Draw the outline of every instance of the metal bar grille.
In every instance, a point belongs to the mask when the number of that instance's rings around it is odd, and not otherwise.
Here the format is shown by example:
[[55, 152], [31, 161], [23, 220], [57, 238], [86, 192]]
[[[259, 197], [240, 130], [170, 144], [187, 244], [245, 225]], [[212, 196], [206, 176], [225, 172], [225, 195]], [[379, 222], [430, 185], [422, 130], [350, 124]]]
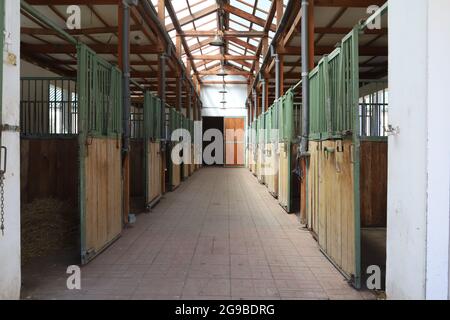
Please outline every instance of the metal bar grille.
[[21, 136], [40, 137], [59, 135], [78, 135], [78, 97], [76, 79], [70, 78], [61, 78], [21, 78], [20, 116]]
[[360, 86], [362, 95], [359, 101], [360, 132], [360, 137], [386, 137], [388, 128], [389, 102], [388, 96], [387, 81], [362, 81]]
[[120, 70], [98, 56], [86, 46], [80, 44], [78, 47], [78, 80], [80, 99], [80, 107], [82, 111], [79, 115], [83, 117], [83, 129], [89, 136], [117, 136], [121, 134], [122, 130], [122, 88], [121, 83], [122, 75]]
[[355, 55], [354, 50], [355, 44], [357, 40], [352, 32], [341, 41], [341, 46], [320, 61], [318, 65], [310, 74], [310, 140], [325, 140], [333, 138], [341, 138], [351, 134], [355, 131], [354, 124], [355, 108], [353, 98], [358, 88], [353, 84], [357, 83], [358, 69], [359, 57]]
[[136, 139], [136, 140], [145, 138], [144, 115], [144, 108], [143, 104], [134, 104], [131, 106], [130, 119], [130, 134], [131, 139]]

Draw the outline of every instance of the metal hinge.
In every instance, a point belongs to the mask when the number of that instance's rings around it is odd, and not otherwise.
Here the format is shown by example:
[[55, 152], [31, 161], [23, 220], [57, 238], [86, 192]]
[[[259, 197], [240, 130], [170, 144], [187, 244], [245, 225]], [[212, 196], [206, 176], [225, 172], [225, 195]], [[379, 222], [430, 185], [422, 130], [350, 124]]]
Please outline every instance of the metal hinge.
[[386, 132], [388, 135], [389, 136], [395, 136], [400, 134], [400, 129], [397, 125], [397, 127], [392, 126], [394, 125], [389, 124], [387, 129]]

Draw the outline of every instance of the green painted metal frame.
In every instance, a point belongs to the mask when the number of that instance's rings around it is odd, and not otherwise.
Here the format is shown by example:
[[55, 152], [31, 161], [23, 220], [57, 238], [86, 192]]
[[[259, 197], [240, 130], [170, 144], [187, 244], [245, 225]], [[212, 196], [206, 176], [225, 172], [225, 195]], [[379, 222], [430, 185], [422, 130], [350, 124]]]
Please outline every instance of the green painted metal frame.
[[355, 26], [351, 32], [343, 39], [343, 52], [348, 51], [350, 68], [351, 72], [348, 76], [348, 83], [347, 81], [349, 91], [348, 96], [354, 124], [353, 124], [354, 162], [354, 212], [355, 234], [355, 241], [354, 245], [355, 255], [355, 273], [352, 280], [356, 288], [361, 288], [361, 199], [360, 195], [361, 153], [361, 143], [359, 134], [360, 130], [359, 105], [359, 27]]
[[80, 113], [79, 117], [82, 123], [79, 125], [80, 134], [91, 137], [106, 138], [118, 138], [122, 133], [121, 116], [122, 100], [122, 88], [121, 83], [122, 75], [121, 71], [102, 58], [96, 55], [96, 53], [83, 44], [77, 45], [78, 67], [78, 88]]
[[153, 199], [149, 199], [150, 187], [150, 182], [151, 178], [149, 175], [149, 159], [150, 151], [149, 144], [151, 141], [154, 130], [154, 113], [152, 109], [152, 105], [153, 98], [150, 92], [146, 91], [144, 94], [144, 106], [143, 104], [144, 112], [144, 151], [145, 155], [144, 157], [145, 187], [145, 197], [146, 207], [150, 204]]
[[301, 110], [296, 110], [297, 105], [294, 101], [295, 93], [295, 88], [292, 88], [287, 91], [285, 95], [279, 99], [278, 103], [275, 103], [273, 112], [278, 113], [278, 121], [277, 128], [279, 129], [278, 142], [286, 144], [288, 161], [288, 199], [286, 211], [290, 213], [293, 212], [293, 192], [292, 188], [293, 170], [293, 165], [292, 161], [293, 157], [293, 153], [292, 149], [294, 144], [298, 142], [298, 136], [301, 131], [301, 119], [300, 123], [296, 123], [296, 115], [301, 114]]
[[[100, 57], [85, 45], [80, 43], [77, 47], [78, 73], [77, 78], [79, 100], [79, 127], [79, 202], [80, 218], [81, 254], [82, 264], [87, 264], [93, 257], [88, 254], [86, 244], [86, 180], [85, 175], [87, 148], [87, 142], [90, 137], [101, 138], [107, 139], [112, 138], [120, 139], [122, 131], [121, 122], [122, 98], [122, 88], [121, 83], [122, 75], [120, 71]], [[100, 93], [108, 94], [108, 103], [104, 104], [104, 108], [101, 111], [96, 104], [101, 104], [102, 102]], [[106, 73], [110, 72], [109, 77]]]
[[[168, 106], [169, 110], [169, 131], [170, 151], [174, 148], [177, 142], [172, 140], [172, 136], [173, 132], [179, 129], [185, 128], [186, 129], [188, 128], [189, 122], [183, 115], [172, 106]], [[172, 182], [173, 180], [173, 162], [170, 156], [168, 160], [170, 164], [168, 169], [169, 177], [169, 181]], [[175, 187], [173, 184], [168, 187], [173, 191]], [[181, 165], [181, 171], [183, 169]], [[183, 179], [182, 175], [180, 178]]]
[[[355, 257], [354, 264], [355, 274], [346, 276], [351, 279], [355, 288], [361, 288], [361, 211], [360, 188], [360, 175], [361, 165], [360, 160], [361, 138], [358, 133], [360, 132], [359, 105], [359, 38], [360, 26], [355, 26], [352, 31], [342, 39], [340, 48], [335, 49], [331, 54], [324, 57], [310, 73], [310, 86], [311, 90], [310, 105], [310, 141], [340, 140], [351, 137], [353, 143], [354, 191], [354, 220], [355, 224], [354, 233], [354, 247]], [[307, 190], [309, 190], [309, 179], [307, 178]], [[307, 201], [307, 210], [311, 204]]]
[[350, 63], [352, 60], [353, 43], [349, 40], [353, 38], [353, 31], [340, 42], [340, 47], [335, 49], [332, 53], [322, 58], [316, 68], [311, 71], [310, 76], [311, 99], [310, 104], [310, 141], [319, 141], [341, 139], [352, 135], [355, 129], [354, 122], [355, 110], [352, 108], [353, 98], [352, 94], [353, 90], [351, 86], [354, 81], [353, 67]]

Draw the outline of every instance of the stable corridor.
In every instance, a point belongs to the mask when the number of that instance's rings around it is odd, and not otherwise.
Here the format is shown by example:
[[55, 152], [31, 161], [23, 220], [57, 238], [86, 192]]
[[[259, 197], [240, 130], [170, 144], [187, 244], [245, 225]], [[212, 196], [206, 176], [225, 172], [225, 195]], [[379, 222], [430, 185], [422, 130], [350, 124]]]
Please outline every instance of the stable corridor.
[[246, 169], [209, 168], [200, 170], [189, 180], [182, 184], [177, 191], [165, 195], [164, 199], [151, 213], [138, 215], [135, 226], [124, 231], [123, 236], [106, 251], [82, 270], [82, 291], [70, 291], [66, 289], [66, 265], [56, 264], [24, 271], [24, 283], [23, 298], [28, 299], [253, 299], [373, 299], [373, 294], [353, 290], [342, 276], [320, 252], [310, 233], [301, 229], [295, 215], [288, 215]]

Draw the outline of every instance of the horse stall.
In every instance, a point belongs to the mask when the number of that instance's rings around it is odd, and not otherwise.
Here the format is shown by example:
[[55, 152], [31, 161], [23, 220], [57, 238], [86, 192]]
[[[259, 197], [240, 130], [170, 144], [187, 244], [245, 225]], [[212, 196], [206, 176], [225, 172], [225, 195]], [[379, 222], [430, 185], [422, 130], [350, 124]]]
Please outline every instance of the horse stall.
[[248, 165], [251, 173], [255, 175], [256, 173], [256, 151], [257, 153], [256, 142], [257, 133], [256, 126], [256, 121], [253, 121], [250, 127], [249, 135], [248, 140], [249, 138], [248, 153]]
[[190, 119], [188, 121], [188, 129], [191, 139], [191, 149], [190, 156], [189, 175], [192, 176], [195, 172], [195, 154], [194, 135], [194, 128], [195, 124], [194, 120]]
[[277, 129], [278, 131], [278, 108], [275, 106], [279, 103], [276, 101], [269, 109], [267, 114], [266, 125], [266, 172], [265, 181], [270, 194], [274, 197], [278, 199], [279, 177], [279, 169], [278, 136]]
[[77, 68], [75, 77], [30, 77], [22, 71], [21, 80], [21, 201], [23, 264], [38, 260], [40, 264], [49, 260], [66, 258], [86, 264], [94, 258], [122, 234], [122, 159], [121, 140], [122, 128], [121, 124], [122, 112], [121, 72], [115, 67], [98, 56], [84, 45], [78, 44], [77, 49]]
[[300, 182], [297, 167], [297, 158], [299, 143], [298, 138], [301, 133], [302, 105], [295, 99], [298, 99], [294, 91], [291, 89], [282, 97], [280, 101], [276, 106], [279, 119], [279, 139], [278, 150], [279, 154], [278, 163], [278, 200], [280, 205], [289, 213], [297, 213], [300, 208]]
[[136, 214], [152, 208], [158, 203], [162, 195], [161, 188], [161, 156], [159, 139], [160, 135], [160, 100], [155, 97], [149, 92], [143, 92], [141, 97], [137, 98], [132, 104], [130, 118], [131, 137], [130, 146], [130, 190], [132, 209]]
[[259, 183], [264, 184], [264, 154], [265, 150], [264, 131], [264, 114], [262, 114], [256, 119], [257, 125], [257, 135], [256, 139], [257, 143], [256, 150], [256, 176], [259, 182]]
[[[171, 156], [169, 159], [169, 171], [170, 183], [169, 187], [170, 191], [174, 191], [180, 186], [181, 182], [181, 165], [174, 163]], [[182, 117], [181, 113], [174, 108], [170, 108], [170, 136], [176, 130], [181, 128]], [[175, 141], [170, 141], [170, 154], [172, 151], [179, 142]]]
[[[310, 108], [310, 135], [307, 185], [308, 203], [307, 208], [308, 226], [316, 236], [323, 252], [330, 260], [356, 288], [361, 288], [366, 266], [377, 265], [383, 269], [385, 264], [385, 241], [387, 186], [387, 141], [386, 134], [388, 111], [387, 82], [378, 80], [360, 80], [360, 65], [364, 58], [359, 56], [359, 46], [360, 28], [358, 26], [341, 41], [341, 45], [329, 55], [324, 57], [310, 74], [311, 103]], [[387, 74], [380, 74], [381, 79]]]
[[360, 82], [360, 98], [359, 102], [360, 130], [359, 138], [361, 147], [360, 152], [360, 204], [361, 226], [361, 258], [362, 270], [366, 270], [370, 266], [375, 265], [381, 267], [382, 285], [384, 290], [386, 263], [387, 197], [388, 153], [388, 114], [389, 110], [388, 85], [386, 80], [369, 80]]
[[[183, 181], [188, 179], [193, 173], [194, 163], [194, 147], [192, 142], [190, 145], [190, 158], [189, 163], [187, 163], [183, 162], [182, 167], [182, 175]], [[186, 116], [182, 115], [181, 119], [182, 129], [186, 130], [190, 133], [192, 140], [193, 138], [193, 121], [187, 118]]]
[[138, 99], [133, 99], [130, 112], [130, 200], [131, 212], [137, 214], [144, 212], [146, 208], [146, 189], [145, 151], [145, 147], [146, 141], [144, 131], [145, 127], [144, 120], [144, 106], [143, 97]]

